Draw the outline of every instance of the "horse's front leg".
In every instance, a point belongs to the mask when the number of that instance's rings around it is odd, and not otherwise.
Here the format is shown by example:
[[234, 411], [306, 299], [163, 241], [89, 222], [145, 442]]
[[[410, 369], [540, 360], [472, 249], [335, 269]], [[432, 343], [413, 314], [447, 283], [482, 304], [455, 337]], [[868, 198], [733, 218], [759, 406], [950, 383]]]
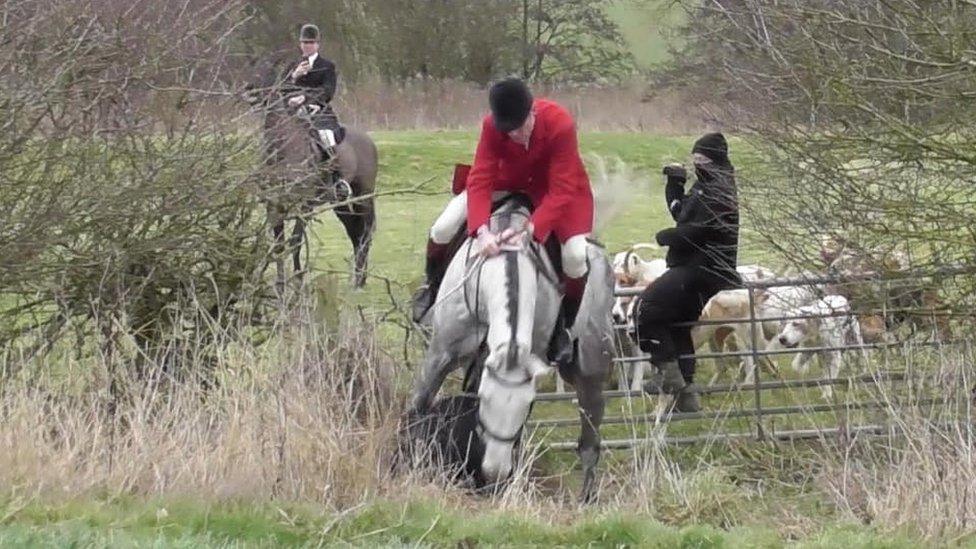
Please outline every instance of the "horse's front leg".
[[299, 215], [296, 219], [292, 235], [289, 241], [289, 247], [292, 254], [294, 274], [300, 280], [302, 279], [303, 273], [301, 263], [301, 255], [302, 247], [305, 241], [305, 235], [306, 223], [303, 217]]
[[423, 364], [420, 375], [415, 385], [411, 398], [411, 409], [420, 412], [427, 410], [433, 402], [434, 398], [454, 365], [459, 361], [453, 354], [446, 352], [438, 352], [434, 353], [428, 352]]
[[472, 327], [466, 326], [462, 321], [452, 327], [451, 334], [435, 331], [424, 360], [411, 397], [411, 411], [422, 412], [429, 408], [448, 374], [455, 369], [463, 365], [469, 364], [478, 351], [484, 333]]

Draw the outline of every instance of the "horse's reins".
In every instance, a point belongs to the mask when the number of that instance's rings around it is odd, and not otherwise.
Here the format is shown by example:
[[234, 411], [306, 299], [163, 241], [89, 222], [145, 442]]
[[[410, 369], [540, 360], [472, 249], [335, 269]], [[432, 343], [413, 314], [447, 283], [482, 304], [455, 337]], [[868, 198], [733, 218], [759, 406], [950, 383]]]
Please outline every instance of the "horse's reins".
[[[486, 257], [478, 256], [473, 263], [468, 266], [465, 273], [460, 282], [437, 300], [431, 308], [439, 305], [455, 292], [463, 289], [464, 295], [464, 301], [469, 313], [479, 322], [481, 276]], [[520, 231], [499, 246], [500, 252], [508, 254], [512, 253], [516, 254], [526, 249], [527, 256], [536, 268], [537, 280], [540, 275], [558, 289], [562, 288], [555, 274], [546, 268], [546, 263], [541, 256], [538, 247], [529, 242], [524, 245], [510, 242], [526, 236], [526, 231]], [[524, 428], [524, 419], [519, 429], [511, 436], [503, 436], [493, 432], [484, 423], [479, 412], [477, 419], [476, 431], [480, 436], [489, 438], [502, 443], [511, 443], [520, 439]], [[483, 371], [498, 384], [511, 389], [522, 387], [533, 381], [532, 375], [526, 375], [523, 379], [516, 381], [510, 381], [501, 377], [490, 368], [485, 367]], [[474, 292], [475, 300], [473, 309], [468, 298], [467, 282], [477, 273]], [[521, 215], [526, 218], [530, 217], [526, 212], [519, 210], [504, 212], [510, 215]], [[466, 255], [470, 261], [474, 239], [469, 239]], [[531, 413], [533, 402], [526, 413], [526, 418]], [[496, 213], [491, 217], [495, 217], [500, 214]]]

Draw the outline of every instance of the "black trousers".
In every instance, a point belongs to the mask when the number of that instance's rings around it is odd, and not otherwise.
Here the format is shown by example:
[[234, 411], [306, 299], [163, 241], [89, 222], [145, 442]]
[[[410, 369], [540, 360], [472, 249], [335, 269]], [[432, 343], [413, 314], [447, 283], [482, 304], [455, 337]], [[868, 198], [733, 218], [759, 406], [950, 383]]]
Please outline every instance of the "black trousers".
[[[674, 323], [698, 321], [705, 304], [718, 292], [734, 286], [727, 276], [720, 275], [700, 267], [672, 267], [647, 287], [641, 295], [637, 307], [636, 322], [638, 343], [641, 350], [650, 354], [652, 363], [658, 366], [664, 363], [677, 360], [686, 383], [692, 383], [695, 370], [694, 347], [690, 327], [672, 327]], [[684, 358], [678, 358], [682, 355], [691, 355]]]

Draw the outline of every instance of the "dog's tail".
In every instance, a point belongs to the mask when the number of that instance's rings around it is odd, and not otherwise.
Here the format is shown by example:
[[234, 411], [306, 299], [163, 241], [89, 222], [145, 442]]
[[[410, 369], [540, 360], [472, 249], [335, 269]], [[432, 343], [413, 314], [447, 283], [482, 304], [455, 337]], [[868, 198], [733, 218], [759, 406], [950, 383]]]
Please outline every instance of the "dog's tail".
[[636, 273], [631, 273], [630, 268], [631, 258], [636, 256], [640, 259], [643, 259], [639, 256], [638, 251], [643, 250], [650, 250], [659, 251], [660, 247], [656, 244], [652, 243], [638, 243], [631, 246], [627, 251], [624, 258], [624, 263], [623, 267], [625, 275], [632, 279], [636, 279]]

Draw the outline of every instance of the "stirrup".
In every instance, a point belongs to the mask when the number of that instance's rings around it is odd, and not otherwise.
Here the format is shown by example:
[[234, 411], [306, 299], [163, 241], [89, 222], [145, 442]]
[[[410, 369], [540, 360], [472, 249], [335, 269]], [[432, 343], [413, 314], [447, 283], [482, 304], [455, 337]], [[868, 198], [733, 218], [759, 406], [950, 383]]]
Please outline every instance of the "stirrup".
[[348, 181], [340, 177], [334, 182], [334, 191], [337, 202], [344, 202], [350, 199], [353, 195], [353, 191]]

